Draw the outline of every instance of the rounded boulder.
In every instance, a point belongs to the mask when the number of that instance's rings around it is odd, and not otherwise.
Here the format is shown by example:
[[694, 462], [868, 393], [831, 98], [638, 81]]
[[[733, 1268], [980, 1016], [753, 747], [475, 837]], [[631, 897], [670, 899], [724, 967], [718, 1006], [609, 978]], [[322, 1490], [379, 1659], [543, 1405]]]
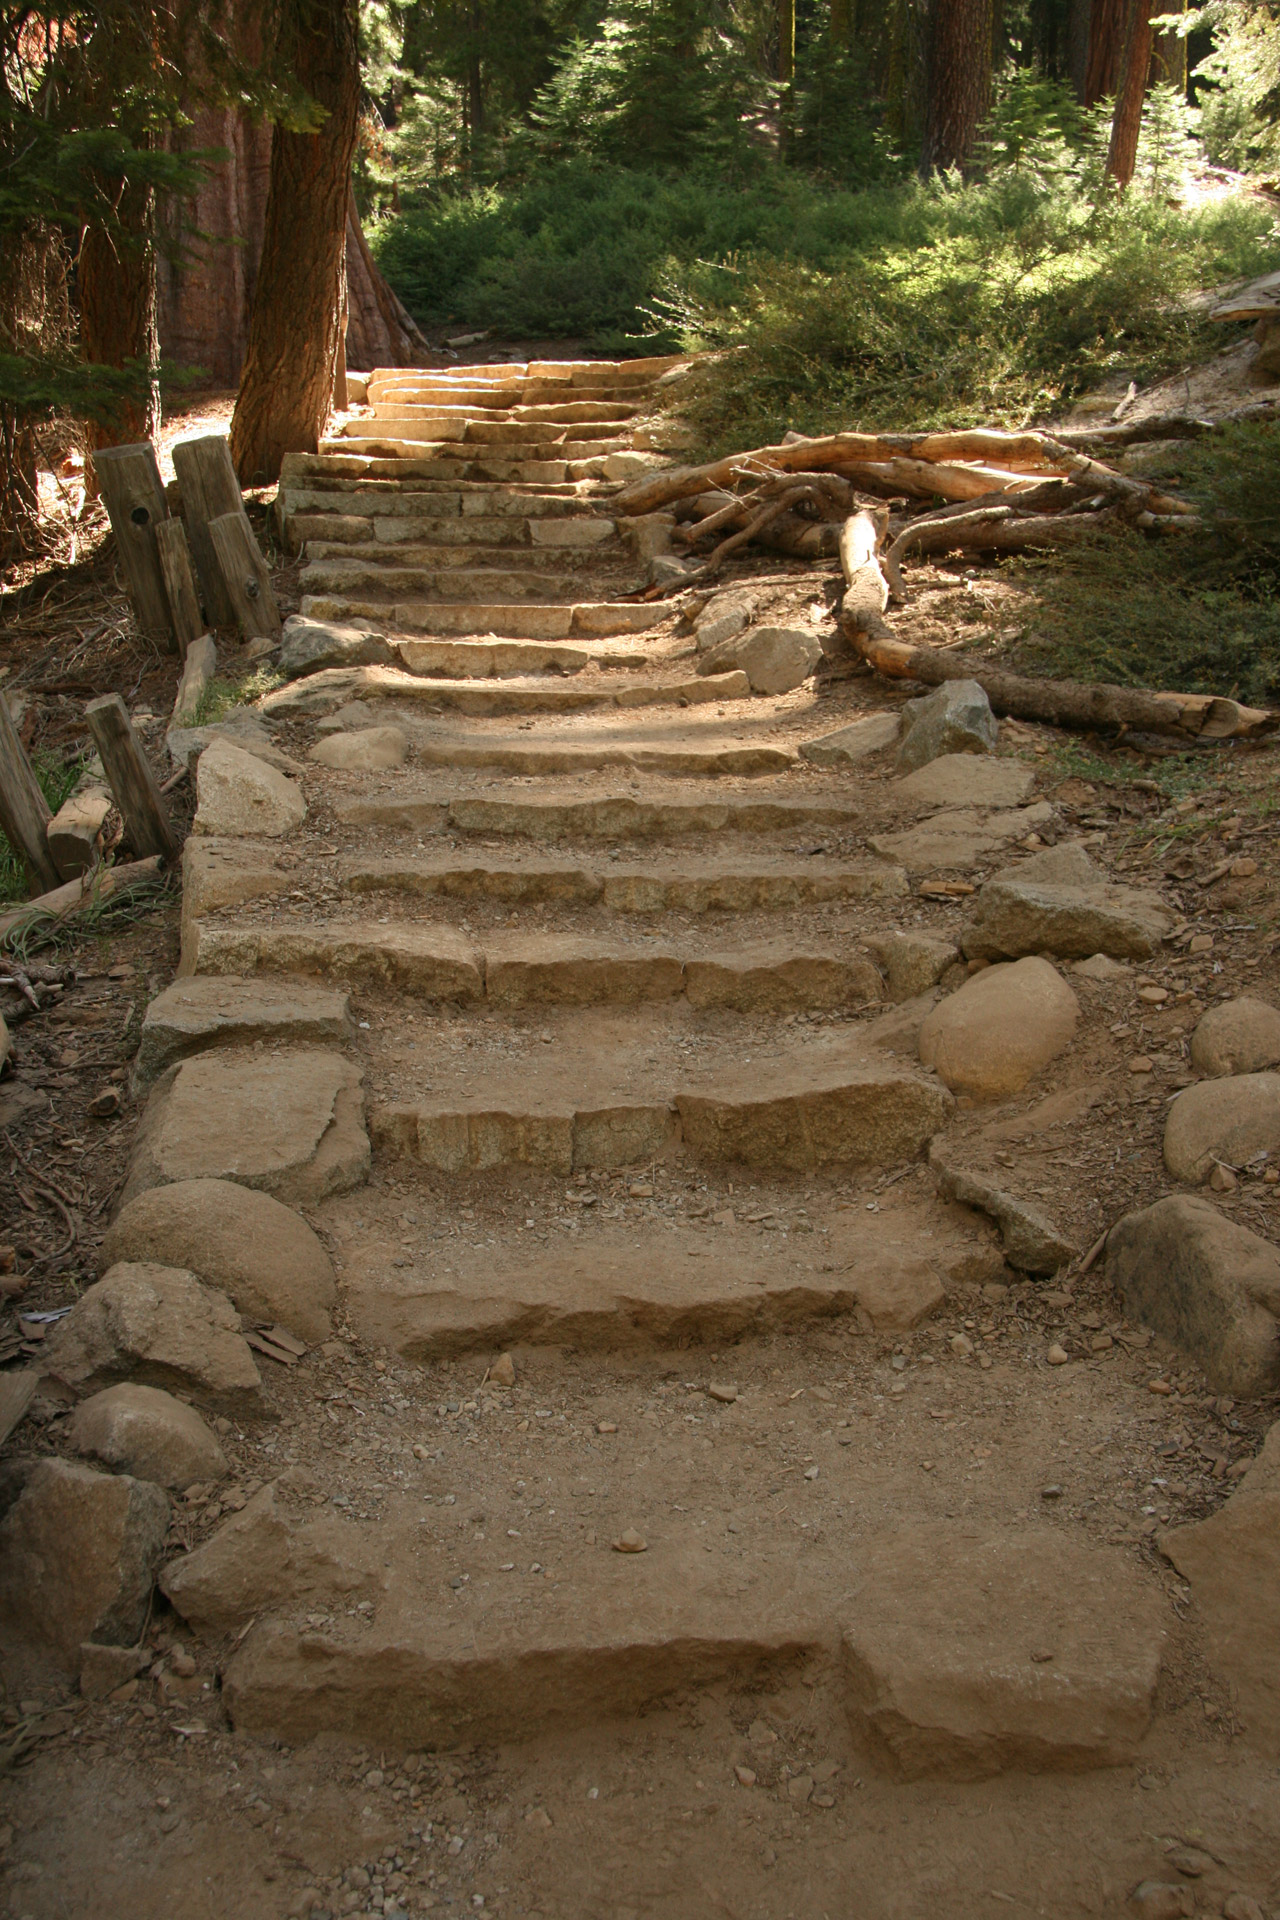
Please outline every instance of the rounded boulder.
[[1076, 995], [1050, 963], [1035, 957], [983, 969], [932, 1010], [921, 1025], [918, 1054], [923, 1065], [935, 1070], [951, 1091], [985, 1102], [1016, 1094], [1071, 1043], [1080, 1011]]
[[1280, 1011], [1263, 1001], [1246, 995], [1219, 1004], [1205, 1013], [1194, 1031], [1190, 1049], [1191, 1061], [1196, 1070], [1211, 1077], [1254, 1074], [1280, 1063]]
[[195, 1179], [154, 1187], [128, 1202], [109, 1229], [101, 1251], [103, 1269], [120, 1262], [150, 1262], [187, 1269], [226, 1294], [247, 1321], [281, 1324], [312, 1345], [328, 1336], [336, 1286], [331, 1260], [315, 1233], [295, 1211], [270, 1196], [229, 1180]]
[[1171, 1176], [1188, 1184], [1199, 1184], [1210, 1176], [1216, 1163], [1237, 1169], [1265, 1155], [1275, 1162], [1280, 1154], [1280, 1073], [1258, 1072], [1203, 1081], [1179, 1093], [1169, 1111], [1164, 1138], [1164, 1159]]
[[222, 1479], [228, 1471], [228, 1461], [215, 1435], [198, 1413], [165, 1391], [143, 1385], [121, 1384], [92, 1395], [78, 1405], [67, 1428], [70, 1444], [78, 1453], [90, 1455], [137, 1478], [179, 1491], [197, 1482]]

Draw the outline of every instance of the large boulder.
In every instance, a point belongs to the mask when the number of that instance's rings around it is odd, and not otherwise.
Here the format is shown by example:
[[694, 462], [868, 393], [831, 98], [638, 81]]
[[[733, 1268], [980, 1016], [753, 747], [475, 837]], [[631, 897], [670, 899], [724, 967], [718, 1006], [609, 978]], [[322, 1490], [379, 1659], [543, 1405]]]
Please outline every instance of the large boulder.
[[169, 1523], [170, 1501], [159, 1486], [125, 1475], [104, 1474], [77, 1463], [51, 1457], [40, 1461], [29, 1474], [22, 1492], [0, 1524], [0, 1617], [11, 1630], [44, 1646], [67, 1671], [76, 1671], [82, 1642], [95, 1641], [126, 1647], [136, 1642], [145, 1625], [154, 1578], [160, 1564]]
[[1280, 1064], [1280, 1011], [1263, 1001], [1246, 995], [1210, 1007], [1199, 1022], [1192, 1037], [1190, 1052], [1192, 1065], [1201, 1073], [1215, 1077], [1255, 1073]]
[[364, 1124], [360, 1072], [342, 1056], [324, 1050], [281, 1049], [268, 1055], [208, 1053], [183, 1062], [160, 1080], [151, 1094], [134, 1147], [125, 1201], [157, 1185], [189, 1179], [233, 1179], [292, 1203], [307, 1205], [364, 1183], [370, 1166], [370, 1147]]
[[1162, 1595], [1147, 1588], [1126, 1555], [1078, 1543], [1044, 1526], [1001, 1533], [935, 1526], [910, 1530], [880, 1544], [865, 1543], [851, 1590], [843, 1641], [848, 1705], [855, 1729], [875, 1743], [901, 1776], [975, 1779], [1001, 1772], [1077, 1771], [1132, 1760], [1150, 1721], [1163, 1649]]
[[306, 814], [305, 802], [299, 786], [261, 759], [220, 737], [214, 739], [199, 758], [196, 775], [197, 809], [192, 830], [198, 834], [278, 838], [300, 826]]
[[1111, 1231], [1107, 1241], [1107, 1274], [1131, 1318], [1151, 1328], [1196, 1362], [1216, 1391], [1252, 1398], [1280, 1387], [1280, 1251], [1197, 1196], [1177, 1195], [1125, 1216]]
[[838, 767], [850, 765], [893, 744], [899, 736], [900, 720], [896, 711], [869, 715], [829, 734], [804, 742], [799, 749], [801, 758], [815, 765]]
[[1219, 1162], [1235, 1169], [1255, 1160], [1280, 1156], [1280, 1074], [1267, 1071], [1204, 1081], [1183, 1090], [1171, 1105], [1166, 1122], [1163, 1151], [1166, 1166], [1174, 1178], [1189, 1184], [1201, 1184]]
[[279, 670], [289, 679], [305, 676], [327, 668], [369, 665], [399, 665], [398, 657], [386, 637], [368, 628], [319, 621], [302, 615], [292, 615], [285, 621], [278, 660]]
[[251, 1044], [260, 1040], [304, 1043], [352, 1038], [346, 991], [302, 980], [202, 976], [181, 977], [150, 1002], [144, 1018], [131, 1082], [136, 1093], [145, 1092], [175, 1060], [219, 1046]]
[[1190, 1584], [1198, 1622], [1203, 1628], [1206, 1654], [1213, 1670], [1230, 1684], [1234, 1713], [1246, 1738], [1266, 1751], [1272, 1761], [1280, 1757], [1280, 1424], [1272, 1425], [1262, 1449], [1229, 1501], [1208, 1519], [1160, 1534], [1158, 1546]]
[[256, 1402], [261, 1382], [252, 1354], [240, 1331], [240, 1317], [225, 1295], [202, 1284], [193, 1272], [147, 1263], [121, 1263], [111, 1268], [56, 1325], [48, 1341], [45, 1365], [50, 1372], [72, 1385], [92, 1390], [126, 1379], [190, 1393], [217, 1407], [248, 1408]]
[[359, 1528], [330, 1514], [304, 1521], [288, 1509], [273, 1483], [259, 1492], [199, 1548], [164, 1567], [159, 1584], [175, 1609], [197, 1632], [220, 1635], [238, 1632], [264, 1610], [281, 1603], [292, 1607], [377, 1591], [377, 1582]]
[[180, 1492], [194, 1483], [221, 1479], [228, 1471], [228, 1460], [213, 1431], [194, 1409], [160, 1389], [134, 1384], [120, 1384], [88, 1397], [77, 1406], [68, 1425], [67, 1438], [74, 1451], [95, 1457], [111, 1467]]
[[737, 671], [746, 672], [753, 694], [782, 694], [795, 689], [815, 671], [823, 656], [821, 642], [809, 629], [790, 627], [759, 627], [745, 634], [728, 639], [703, 654], [698, 663], [698, 672], [701, 676]]
[[191, 1271], [227, 1295], [248, 1322], [280, 1324], [311, 1344], [327, 1338], [337, 1285], [329, 1255], [313, 1230], [298, 1214], [270, 1196], [231, 1180], [201, 1179], [165, 1184], [138, 1195], [120, 1211], [107, 1233], [99, 1255], [105, 1269], [120, 1262], [148, 1262]]
[[993, 753], [998, 742], [999, 727], [984, 690], [975, 680], [948, 680], [930, 693], [907, 703], [901, 712], [901, 737], [895, 764], [899, 772], [909, 772], [945, 755]]
[[1050, 953], [1063, 958], [1085, 958], [1101, 953], [1122, 959], [1150, 957], [1173, 926], [1173, 919], [1156, 894], [1112, 884], [1078, 843], [1057, 847], [996, 873], [978, 892], [975, 917], [963, 935], [964, 951], [972, 958], [1017, 958], [1030, 953]]
[[922, 1064], [935, 1070], [951, 1090], [981, 1100], [997, 1100], [1017, 1092], [1071, 1044], [1079, 1014], [1077, 997], [1054, 967], [1042, 958], [1026, 958], [1010, 964], [990, 967], [973, 976], [929, 1013], [920, 1030], [919, 1053]]
[[316, 764], [342, 771], [379, 771], [396, 769], [404, 764], [408, 748], [408, 735], [397, 726], [372, 726], [349, 732], [336, 732], [321, 740], [309, 750], [308, 759]]

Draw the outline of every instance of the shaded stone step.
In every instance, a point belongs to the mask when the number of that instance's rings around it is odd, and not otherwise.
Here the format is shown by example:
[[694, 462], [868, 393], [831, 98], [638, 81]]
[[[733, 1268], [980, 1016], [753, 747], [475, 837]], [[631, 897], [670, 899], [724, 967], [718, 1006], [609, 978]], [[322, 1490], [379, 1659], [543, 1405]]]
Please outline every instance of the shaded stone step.
[[429, 420], [375, 419], [348, 423], [331, 443], [339, 447], [384, 444], [404, 445], [412, 449], [413, 457], [425, 461], [514, 465], [591, 461], [609, 453], [631, 450], [630, 432], [602, 434], [587, 426], [578, 431], [567, 427], [557, 434], [551, 427], [488, 427], [470, 421], [461, 437], [451, 438]]
[[282, 480], [281, 507], [289, 512], [305, 506], [332, 508], [335, 502], [359, 501], [361, 513], [514, 518], [581, 517], [598, 501], [605, 506], [610, 490], [596, 485], [571, 484], [517, 487], [489, 482], [440, 479], [418, 471], [422, 462], [334, 454], [285, 456], [300, 465]]
[[145, 1092], [175, 1060], [214, 1048], [269, 1040], [275, 1042], [342, 1042], [353, 1037], [346, 993], [307, 982], [266, 982], [220, 977], [178, 980], [151, 1001], [144, 1016], [132, 1079], [134, 1092]]
[[504, 835], [553, 842], [573, 838], [620, 840], [667, 838], [693, 833], [732, 832], [758, 834], [830, 828], [854, 829], [864, 817], [863, 808], [824, 798], [809, 800], [780, 797], [709, 799], [697, 791], [660, 798], [639, 798], [630, 794], [583, 795], [570, 790], [535, 796], [516, 791], [492, 791], [482, 794], [454, 797], [447, 794], [366, 795], [335, 801], [336, 816], [348, 826], [384, 827], [418, 833], [439, 831], [447, 826], [455, 832]]
[[[307, 542], [309, 560], [349, 558], [366, 564], [375, 559], [437, 571], [446, 567], [494, 567], [589, 564], [614, 539], [613, 522], [601, 520], [526, 521], [491, 517], [484, 520], [461, 516], [451, 521], [414, 522], [384, 516], [365, 519], [357, 514], [301, 514], [289, 522], [294, 539]], [[631, 550], [617, 543], [612, 558], [628, 555]]]
[[341, 701], [397, 700], [426, 703], [475, 716], [523, 713], [561, 715], [610, 708], [677, 706], [682, 708], [750, 697], [750, 684], [745, 672], [665, 681], [623, 675], [591, 676], [588, 682], [509, 678], [486, 681], [464, 677], [430, 678], [389, 668], [324, 668], [264, 697], [261, 710], [277, 717], [330, 711]]
[[585, 459], [571, 461], [562, 454], [549, 454], [543, 458], [503, 459], [498, 449], [488, 455], [475, 448], [462, 448], [447, 454], [397, 435], [323, 439], [321, 451], [332, 452], [347, 448], [391, 461], [412, 459], [420, 475], [445, 481], [510, 482], [544, 483], [602, 476], [601, 463]]
[[573, 934], [492, 934], [479, 948], [452, 926], [425, 923], [300, 920], [230, 926], [203, 918], [191, 930], [193, 950], [187, 960], [197, 973], [247, 976], [258, 971], [320, 974], [352, 983], [385, 982], [429, 1001], [484, 1001], [492, 1007], [627, 1005], [685, 997], [691, 1006], [756, 1012], [866, 1005], [880, 999], [881, 983], [877, 967], [863, 954], [835, 951], [819, 942], [761, 942], [735, 950], [692, 952]]
[[902, 897], [908, 889], [903, 869], [874, 861], [832, 866], [810, 860], [800, 864], [774, 859], [728, 861], [714, 858], [638, 868], [618, 862], [598, 869], [547, 859], [401, 858], [357, 856], [342, 863], [342, 881], [349, 891], [512, 901], [558, 901], [582, 905], [599, 904], [611, 910], [630, 913], [780, 910], [834, 900]]
[[571, 601], [580, 588], [572, 573], [556, 572], [553, 557], [544, 569], [529, 567], [486, 568], [464, 559], [461, 564], [446, 562], [436, 571], [405, 563], [397, 553], [383, 555], [329, 560], [308, 556], [298, 581], [305, 597], [336, 594], [358, 597], [362, 595], [475, 605], [478, 599], [502, 606], [505, 612], [520, 601], [544, 601], [562, 597]]
[[598, 643], [594, 645], [531, 641], [468, 641], [424, 638], [393, 641], [407, 672], [429, 677], [496, 679], [542, 672], [577, 673], [593, 665], [632, 670], [653, 664], [653, 650], [622, 641]]
[[[665, 733], [656, 725], [633, 731], [616, 724], [612, 728], [557, 734], [549, 724], [535, 739], [493, 731], [424, 728], [415, 733], [414, 756], [421, 766], [499, 768], [518, 775], [554, 775], [626, 767], [642, 772], [679, 776], [754, 776], [783, 771], [798, 763], [794, 749], [722, 732], [695, 733], [686, 725]], [[380, 814], [387, 824], [413, 823], [414, 815]], [[356, 815], [342, 815], [356, 825]]]
[[367, 619], [379, 620], [408, 632], [555, 640], [576, 637], [596, 637], [645, 631], [671, 618], [678, 608], [671, 602], [654, 605], [587, 603], [556, 605], [526, 605], [377, 600], [329, 594], [304, 594], [300, 611], [311, 618], [342, 623]]

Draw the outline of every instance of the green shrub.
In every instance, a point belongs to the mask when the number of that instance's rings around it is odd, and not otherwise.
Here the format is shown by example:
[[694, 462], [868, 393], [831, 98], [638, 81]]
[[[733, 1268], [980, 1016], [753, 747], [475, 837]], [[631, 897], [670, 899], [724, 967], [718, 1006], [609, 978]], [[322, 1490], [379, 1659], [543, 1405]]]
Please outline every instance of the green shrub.
[[[51, 811], [57, 812], [73, 791], [83, 770], [83, 763], [78, 759], [66, 762], [38, 752], [33, 758], [33, 769]], [[25, 864], [0, 832], [0, 902], [25, 901], [30, 892]]]

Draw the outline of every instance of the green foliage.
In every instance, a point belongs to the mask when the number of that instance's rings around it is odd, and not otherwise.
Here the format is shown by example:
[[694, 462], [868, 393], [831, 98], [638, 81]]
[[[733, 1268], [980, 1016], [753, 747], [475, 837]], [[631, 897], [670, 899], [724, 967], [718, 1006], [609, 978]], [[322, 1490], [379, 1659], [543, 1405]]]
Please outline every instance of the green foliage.
[[[33, 770], [51, 811], [56, 813], [70, 796], [83, 772], [83, 763], [78, 759], [67, 762], [37, 753], [33, 758]], [[30, 890], [25, 864], [0, 832], [0, 902], [20, 902], [28, 898]]]
[[1232, 696], [1257, 704], [1274, 704], [1280, 693], [1280, 435], [1272, 425], [1242, 424], [1214, 436], [1179, 444], [1144, 462], [1144, 473], [1197, 502], [1210, 530], [1176, 535], [1104, 538], [1088, 549], [1057, 551], [1051, 558], [1017, 561], [1008, 567], [1034, 594], [1034, 612], [1012, 636], [1019, 660], [1035, 673]]
[[1210, 0], [1210, 4], [1195, 11], [1185, 22], [1189, 30], [1206, 27], [1213, 31], [1213, 47], [1195, 70], [1201, 136], [1210, 158], [1233, 168], [1262, 170], [1280, 165], [1280, 0]]
[[1263, 208], [1242, 200], [1219, 201], [1188, 213], [1137, 193], [1098, 205], [1071, 183], [1051, 187], [1020, 168], [965, 187], [946, 181], [850, 196], [846, 251], [832, 264], [814, 266], [801, 257], [740, 261], [733, 280], [698, 267], [670, 274], [660, 308], [689, 344], [729, 348], [702, 372], [691, 413], [708, 447], [727, 449], [779, 439], [786, 430], [901, 429], [1032, 419], [1117, 371], [1145, 382], [1221, 344], [1181, 294], [1237, 276], [1261, 272], [1276, 259], [1273, 223]]

